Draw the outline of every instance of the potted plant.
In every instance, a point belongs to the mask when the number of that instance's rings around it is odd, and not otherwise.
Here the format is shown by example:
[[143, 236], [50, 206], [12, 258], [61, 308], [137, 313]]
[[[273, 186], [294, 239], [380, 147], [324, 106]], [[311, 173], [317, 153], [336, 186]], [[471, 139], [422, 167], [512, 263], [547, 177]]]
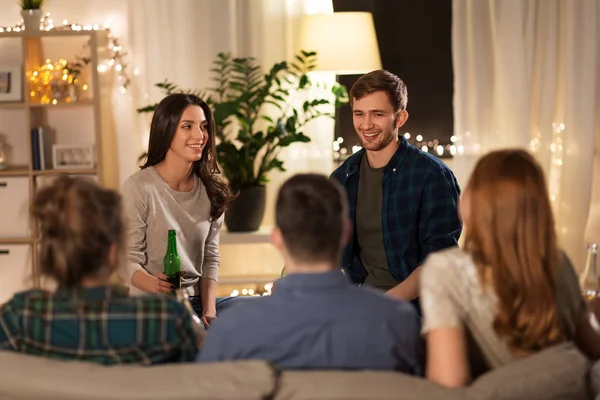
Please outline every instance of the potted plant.
[[41, 8], [45, 0], [21, 0], [21, 13], [23, 20], [24, 27], [26, 31], [36, 31], [40, 29], [40, 24], [42, 16]]
[[[318, 98], [302, 102], [296, 106], [293, 102], [294, 96], [320, 84], [312, 82], [307, 74], [316, 67], [316, 53], [301, 51], [292, 62], [282, 62], [274, 64], [266, 74], [254, 58], [234, 58], [228, 53], [219, 53], [213, 67], [215, 87], [204, 90], [182, 90], [176, 85], [167, 81], [155, 85], [164, 91], [165, 95], [178, 92], [194, 93], [205, 100], [214, 111], [217, 146], [218, 163], [236, 198], [229, 206], [225, 216], [225, 222], [229, 231], [253, 231], [259, 228], [264, 214], [266, 193], [264, 184], [268, 182], [268, 174], [273, 170], [285, 171], [284, 163], [279, 157], [279, 151], [293, 143], [311, 141], [302, 131], [309, 121], [323, 116], [334, 117], [331, 113], [324, 112], [321, 106], [331, 104], [338, 106], [348, 103], [348, 95], [344, 86], [335, 83], [328, 98]], [[141, 113], [154, 111], [156, 104], [136, 110]]]

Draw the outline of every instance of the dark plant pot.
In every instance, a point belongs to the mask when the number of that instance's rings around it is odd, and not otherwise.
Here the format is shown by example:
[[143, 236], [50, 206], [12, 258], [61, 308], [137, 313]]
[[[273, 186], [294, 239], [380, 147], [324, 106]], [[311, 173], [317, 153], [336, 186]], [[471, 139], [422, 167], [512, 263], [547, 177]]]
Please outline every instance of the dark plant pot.
[[249, 232], [258, 230], [262, 222], [264, 214], [266, 202], [266, 186], [258, 186], [241, 190], [236, 198], [229, 205], [225, 215], [225, 223], [228, 231], [233, 232]]

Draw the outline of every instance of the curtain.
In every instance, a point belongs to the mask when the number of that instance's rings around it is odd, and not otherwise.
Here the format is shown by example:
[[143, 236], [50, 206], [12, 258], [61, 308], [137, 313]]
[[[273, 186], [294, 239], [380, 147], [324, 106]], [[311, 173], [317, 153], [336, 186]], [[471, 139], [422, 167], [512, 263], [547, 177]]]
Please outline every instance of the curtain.
[[589, 213], [593, 178], [594, 138], [599, 132], [596, 115], [600, 105], [600, 66], [598, 46], [600, 31], [600, 5], [597, 0], [453, 0], [453, 59], [455, 79], [454, 110], [458, 153], [454, 161], [454, 169], [463, 186], [477, 159], [490, 150], [508, 147], [526, 147], [533, 151], [543, 166], [548, 178], [550, 197], [554, 208], [560, 244], [573, 260], [578, 269], [582, 267], [585, 252], [584, 233]]

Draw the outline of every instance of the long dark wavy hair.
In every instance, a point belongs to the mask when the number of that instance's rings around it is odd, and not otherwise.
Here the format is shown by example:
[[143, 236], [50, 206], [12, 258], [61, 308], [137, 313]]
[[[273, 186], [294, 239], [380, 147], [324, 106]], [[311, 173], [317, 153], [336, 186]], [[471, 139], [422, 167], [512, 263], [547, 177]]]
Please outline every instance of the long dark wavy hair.
[[200, 98], [191, 94], [176, 93], [165, 97], [158, 105], [153, 115], [151, 125], [147, 160], [141, 169], [156, 165], [164, 160], [184, 111], [188, 106], [193, 105], [201, 107], [206, 117], [208, 125], [208, 135], [207, 142], [203, 150], [201, 159], [193, 163], [192, 172], [201, 179], [211, 203], [211, 217], [216, 220], [224, 213], [232, 196], [229, 186], [218, 178], [220, 171], [217, 164], [216, 155], [215, 126], [212, 112], [208, 105]]

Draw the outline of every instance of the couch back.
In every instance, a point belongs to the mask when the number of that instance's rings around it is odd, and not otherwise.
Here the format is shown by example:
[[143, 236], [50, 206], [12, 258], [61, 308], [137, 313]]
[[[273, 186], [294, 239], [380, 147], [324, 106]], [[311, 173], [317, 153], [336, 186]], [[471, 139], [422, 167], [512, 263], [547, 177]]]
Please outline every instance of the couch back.
[[9, 352], [0, 352], [0, 400], [126, 400], [139, 399], [156, 400], [175, 399], [179, 400], [204, 399], [227, 400], [231, 399], [318, 400], [387, 400], [400, 399], [457, 400], [461, 399], [480, 400], [519, 400], [524, 399], [569, 400], [590, 398], [588, 375], [590, 366], [586, 358], [570, 344], [563, 344], [496, 370], [479, 378], [466, 389], [447, 389], [422, 379], [392, 372], [356, 371], [287, 371], [280, 373], [268, 363], [260, 361], [242, 361], [206, 364], [173, 364], [148, 367], [132, 366], [115, 366], [109, 367], [79, 362], [63, 362]]
[[136, 399], [157, 400], [242, 399], [262, 400], [270, 397], [274, 391], [277, 372], [270, 364], [259, 361], [246, 361], [211, 364], [169, 364], [146, 367], [126, 365], [114, 366], [103, 366], [90, 363], [76, 362], [64, 362], [8, 352], [0, 352], [0, 400], [129, 400]]

